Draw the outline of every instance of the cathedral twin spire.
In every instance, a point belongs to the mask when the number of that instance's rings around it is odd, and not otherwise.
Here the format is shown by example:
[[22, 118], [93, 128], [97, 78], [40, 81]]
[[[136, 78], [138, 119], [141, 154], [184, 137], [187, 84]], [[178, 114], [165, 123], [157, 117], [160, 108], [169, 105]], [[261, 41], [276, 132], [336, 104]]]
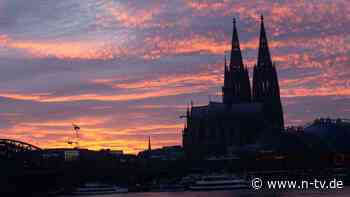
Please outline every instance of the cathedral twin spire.
[[252, 90], [251, 89], [248, 70], [243, 62], [235, 19], [233, 22], [233, 27], [230, 57], [225, 59], [224, 64], [224, 84], [222, 88], [223, 100], [222, 104], [217, 103], [193, 108], [192, 101], [188, 107], [185, 116], [187, 119], [183, 133], [183, 146], [187, 156], [190, 158], [197, 158], [202, 156], [226, 154], [231, 147], [239, 148], [243, 145], [250, 144], [257, 139], [260, 131], [262, 129], [261, 135], [266, 131], [279, 131], [283, 129], [283, 115], [276, 69], [272, 62], [268, 46], [268, 42], [265, 30], [263, 18], [261, 20], [260, 37], [257, 62], [254, 68]]
[[272, 64], [272, 62], [269, 50], [267, 38], [265, 29], [264, 24], [264, 20], [262, 15], [261, 18], [260, 35], [259, 44], [259, 48], [258, 55], [257, 66], [271, 66]]
[[223, 102], [230, 105], [236, 103], [247, 102], [251, 102], [251, 92], [249, 80], [248, 70], [244, 66], [239, 42], [235, 19], [233, 19], [233, 30], [231, 46], [231, 52], [229, 68], [227, 66], [226, 59], [225, 55], [225, 66], [224, 64], [225, 69], [224, 78], [223, 97]]
[[284, 122], [278, 81], [276, 69], [272, 62], [269, 50], [267, 37], [265, 29], [263, 16], [261, 16], [260, 35], [257, 63], [254, 67], [253, 78], [253, 90], [251, 90], [248, 71], [246, 67], [244, 66], [239, 42], [235, 19], [233, 19], [233, 27], [230, 62], [229, 67], [227, 67], [226, 58], [225, 56], [225, 62], [224, 85], [222, 89], [223, 93], [223, 103], [228, 105], [251, 102], [256, 102], [263, 103], [264, 112], [267, 116], [268, 121], [273, 125], [279, 127], [283, 127]]
[[230, 65], [230, 69], [237, 68], [242, 68], [243, 66], [243, 62], [240, 47], [237, 30], [236, 27], [236, 22], [234, 18], [233, 21], [233, 30], [232, 39], [231, 48]]

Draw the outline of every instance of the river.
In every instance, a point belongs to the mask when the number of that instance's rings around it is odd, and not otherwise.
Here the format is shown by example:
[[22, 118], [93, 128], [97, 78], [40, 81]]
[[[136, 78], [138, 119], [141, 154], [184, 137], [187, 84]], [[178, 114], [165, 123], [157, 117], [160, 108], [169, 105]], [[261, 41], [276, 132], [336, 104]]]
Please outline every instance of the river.
[[350, 188], [343, 188], [343, 189], [327, 191], [311, 191], [299, 192], [295, 191], [283, 192], [275, 192], [257, 191], [259, 192], [251, 191], [218, 191], [188, 192], [190, 191], [182, 192], [158, 192], [136, 193], [117, 194], [109, 195], [90, 195], [87, 197], [256, 197], [296, 197], [300, 196], [305, 197], [318, 197], [316, 196], [325, 197], [350, 197]]

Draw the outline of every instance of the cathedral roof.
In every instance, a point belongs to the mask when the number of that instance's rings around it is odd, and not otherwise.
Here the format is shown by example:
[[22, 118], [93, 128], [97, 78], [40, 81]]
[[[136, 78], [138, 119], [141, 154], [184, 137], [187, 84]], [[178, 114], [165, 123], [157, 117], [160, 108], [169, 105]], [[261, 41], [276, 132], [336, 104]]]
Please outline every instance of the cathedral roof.
[[262, 109], [262, 105], [259, 103], [249, 103], [233, 104], [230, 106], [220, 102], [211, 102], [207, 105], [203, 106], [196, 106], [192, 107], [192, 111], [191, 116], [194, 117], [205, 117], [209, 115], [210, 116], [214, 115], [215, 116], [219, 115], [222, 116], [229, 115], [227, 116], [244, 117], [250, 117], [255, 116], [260, 113], [261, 113]]

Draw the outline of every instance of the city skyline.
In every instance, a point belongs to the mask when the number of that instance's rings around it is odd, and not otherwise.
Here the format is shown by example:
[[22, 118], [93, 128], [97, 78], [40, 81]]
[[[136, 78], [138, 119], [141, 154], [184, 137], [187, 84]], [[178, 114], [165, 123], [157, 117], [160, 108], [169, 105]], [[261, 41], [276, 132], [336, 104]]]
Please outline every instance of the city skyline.
[[61, 2], [34, 1], [27, 3], [23, 0], [12, 1], [8, 0], [0, 3], [0, 26], [0, 102], [2, 110], [0, 112], [0, 138], [11, 138], [25, 141], [43, 148], [69, 146], [66, 142], [68, 137], [73, 137], [72, 122], [81, 127], [81, 146], [94, 149], [104, 148], [119, 149], [134, 153], [146, 149], [148, 137], [152, 135], [152, 147], [181, 144], [181, 132], [185, 121], [178, 118], [185, 113], [187, 106], [192, 99], [195, 105], [207, 104], [209, 99], [221, 101], [221, 87], [223, 83], [223, 70], [224, 54], [230, 52], [232, 25], [232, 17], [236, 18], [243, 58], [251, 77], [258, 50], [260, 13], [264, 15], [270, 50], [278, 72], [286, 125], [302, 125], [320, 116], [336, 118], [347, 118], [350, 114], [350, 88], [349, 73], [346, 69], [349, 65], [350, 37], [349, 39], [350, 9], [346, 1], [318, 1], [296, 2], [286, 1], [270, 2], [210, 1], [141, 1], [135, 2], [87, 0], [79, 3], [70, 0]]

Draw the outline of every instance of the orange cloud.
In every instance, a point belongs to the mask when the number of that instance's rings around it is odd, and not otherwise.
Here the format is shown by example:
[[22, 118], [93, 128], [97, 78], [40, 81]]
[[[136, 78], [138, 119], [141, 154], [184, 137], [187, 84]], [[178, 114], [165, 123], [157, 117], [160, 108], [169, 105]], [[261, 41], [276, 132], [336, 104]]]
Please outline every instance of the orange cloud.
[[78, 101], [86, 100], [107, 101], [119, 101], [138, 100], [143, 99], [160, 97], [167, 96], [172, 96], [184, 94], [188, 93], [192, 93], [201, 91], [207, 88], [208, 87], [201, 87], [196, 90], [192, 90], [194, 89], [190, 87], [181, 87], [174, 89], [169, 90], [167, 89], [157, 89], [152, 91], [146, 92], [142, 92], [126, 94], [109, 95], [87, 94], [78, 95], [70, 96], [63, 96], [44, 98], [38, 100], [41, 102], [57, 102]]
[[219, 42], [207, 37], [198, 35], [193, 36], [188, 38], [182, 39], [166, 39], [158, 36], [146, 38], [145, 41], [146, 46], [149, 46], [145, 52], [144, 58], [149, 59], [157, 59], [164, 55], [170, 55], [188, 53], [197, 52], [201, 52], [201, 51], [210, 53], [219, 54], [223, 54], [228, 48], [228, 43], [223, 42]]
[[105, 123], [106, 121], [111, 119], [111, 117], [86, 117], [82, 116], [74, 119], [64, 120], [54, 120], [43, 122], [44, 121], [38, 122], [30, 122], [20, 123], [19, 125], [23, 126], [34, 127], [56, 127], [60, 126], [67, 127], [71, 127], [73, 123], [83, 127], [86, 126], [91, 126]]
[[218, 10], [222, 10], [226, 7], [227, 7], [228, 0], [218, 1], [205, 1], [191, 0], [187, 0], [185, 1], [187, 6], [197, 11], [203, 11]]
[[[109, 15], [113, 17], [117, 23], [121, 24], [124, 27], [130, 28], [139, 27], [146, 27], [151, 25], [154, 26], [158, 26], [161, 24], [156, 24], [152, 22], [153, 18], [160, 13], [161, 9], [157, 6], [147, 10], [134, 10], [126, 7], [121, 4], [117, 5], [109, 2], [104, 5], [104, 9]], [[106, 18], [102, 17], [100, 19], [100, 23], [105, 23]]]
[[[96, 79], [91, 81], [92, 83], [109, 85], [114, 88], [119, 88], [129, 90], [126, 92], [121, 92], [114, 94], [95, 94], [97, 93], [75, 95], [61, 96], [55, 96], [49, 93], [22, 94], [17, 92], [0, 92], [0, 96], [2, 97], [19, 100], [30, 100], [40, 102], [68, 102], [88, 100], [101, 101], [120, 101], [139, 100], [167, 96], [174, 96], [184, 94], [201, 92], [206, 90], [211, 87], [210, 84], [214, 86], [221, 84], [223, 80], [221, 74], [220, 76], [209, 73], [200, 73], [193, 75], [172, 75], [163, 77], [153, 80], [146, 80], [137, 82], [121, 83], [114, 83], [112, 79]], [[190, 86], [183, 86], [187, 83], [193, 84]]]
[[145, 124], [147, 125], [142, 125], [135, 127], [130, 128], [118, 129], [117, 130], [118, 133], [122, 133], [126, 134], [131, 133], [143, 131], [143, 132], [148, 131], [152, 131], [162, 129], [181, 129], [183, 126], [183, 124], [155, 124], [149, 125]]
[[147, 80], [138, 82], [128, 83], [115, 83], [107, 82], [107, 84], [111, 85], [111, 86], [116, 88], [133, 89], [154, 88], [174, 86], [179, 86], [187, 83], [194, 84], [206, 84], [211, 83], [216, 85], [217, 84], [223, 81], [220, 77], [221, 76], [216, 76], [210, 73], [198, 73], [200, 74], [184, 75], [172, 75], [166, 76], [153, 80]]
[[166, 109], [173, 108], [177, 109], [184, 110], [189, 106], [186, 105], [143, 105], [139, 106], [135, 106], [134, 108], [141, 109]]
[[[222, 74], [218, 75], [214, 73], [204, 72], [203, 73], [179, 75], [170, 75], [161, 77], [157, 79], [132, 82], [121, 82], [115, 83], [113, 79], [96, 79], [91, 81], [92, 83], [108, 85], [113, 88], [119, 89], [123, 89], [125, 90], [114, 94], [109, 93], [107, 94], [101, 94], [91, 93], [75, 95], [57, 96], [50, 93], [33, 93], [24, 94], [17, 92], [0, 92], [0, 97], [18, 100], [29, 100], [39, 102], [70, 102], [87, 100], [100, 101], [121, 101], [138, 100], [168, 96], [174, 96], [183, 94], [196, 93], [204, 91], [213, 86], [216, 86], [222, 83]], [[185, 84], [192, 84], [189, 86], [185, 86]], [[220, 73], [222, 68], [220, 67]]]
[[[131, 139], [123, 140], [101, 140], [97, 142], [95, 141], [82, 141], [79, 143], [79, 147], [82, 148], [87, 148], [93, 150], [109, 149], [114, 150], [123, 150], [125, 154], [126, 153], [130, 153], [135, 154], [139, 152], [147, 149], [147, 138], [143, 139], [145, 140], [135, 140]], [[155, 141], [152, 142], [152, 148], [159, 148], [163, 146], [176, 145], [180, 144], [180, 140], [163, 140], [159, 142]], [[48, 146], [44, 146], [48, 148], [50, 147], [53, 148], [67, 148], [67, 147], [66, 143], [62, 142], [54, 142]]]
[[30, 94], [26, 95], [28, 94], [23, 94], [11, 92], [9, 93], [0, 93], [1, 98], [2, 97], [18, 100], [39, 100], [41, 97], [51, 95], [48, 93], [38, 93]]
[[[170, 40], [159, 36], [155, 37], [150, 37], [145, 39], [145, 46], [146, 50], [143, 52], [139, 51], [136, 53], [144, 53], [143, 57], [146, 59], [157, 59], [165, 55], [171, 55], [201, 52], [209, 53], [219, 55], [221, 55], [230, 50], [231, 46], [230, 47], [229, 35], [227, 35], [228, 40], [218, 41], [211, 37], [196, 34], [184, 39], [175, 38]], [[308, 38], [294, 38], [286, 40], [281, 40], [269, 39], [269, 47], [271, 50], [283, 48], [317, 49], [326, 54], [335, 53], [343, 53], [349, 50], [350, 45], [344, 36], [335, 36]], [[241, 50], [257, 50], [259, 41], [257, 37], [245, 42], [241, 42]], [[288, 58], [286, 54], [283, 59], [276, 60], [278, 61], [292, 61], [297, 56], [303, 57], [303, 54], [289, 54]], [[273, 54], [274, 59], [279, 58], [274, 55]]]
[[172, 96], [184, 94], [200, 92], [207, 89], [207, 87], [203, 85], [201, 86], [197, 85], [195, 90], [193, 87], [178, 87], [171, 89], [164, 89], [156, 88], [145, 92], [125, 93], [112, 94], [106, 95], [97, 94], [93, 93], [89, 94], [74, 95], [68, 96], [51, 96], [53, 95], [45, 96], [31, 95], [16, 93], [0, 93], [0, 96], [11, 99], [24, 100], [30, 100], [40, 102], [65, 102], [82, 101], [86, 100], [101, 101], [121, 101], [138, 100], [152, 98], [167, 96]]
[[164, 134], [164, 130], [174, 131], [172, 133], [180, 136], [183, 124], [159, 124], [129, 125], [124, 125], [126, 128], [104, 128], [101, 124], [105, 123], [106, 120], [110, 120], [110, 117], [80, 117], [76, 119], [41, 122], [26, 122], [18, 124], [11, 129], [3, 130], [1, 131], [0, 138], [10, 138], [25, 141], [43, 148], [66, 148], [71, 146], [67, 142], [70, 140], [74, 139], [73, 130], [71, 126], [71, 122], [76, 122], [81, 127], [79, 145], [82, 148], [87, 148], [97, 150], [104, 148], [115, 149], [121, 149], [128, 153], [136, 153], [146, 148], [145, 145], [147, 141], [145, 136], [152, 135], [160, 140], [154, 140], [152, 146], [156, 148], [166, 145], [175, 144], [180, 144], [179, 140], [166, 137], [160, 139], [156, 136], [159, 135]]
[[300, 87], [302, 88], [295, 88], [285, 89], [281, 89], [281, 96], [284, 97], [293, 97], [312, 96], [350, 96], [350, 90], [349, 88], [335, 87], [328, 87], [308, 88], [304, 88]]
[[[145, 39], [145, 44], [149, 47], [143, 56], [146, 59], [157, 59], [164, 55], [171, 55], [201, 52], [209, 53], [213, 54], [222, 55], [226, 52], [230, 50], [231, 46], [230, 45], [230, 40], [218, 41], [211, 37], [196, 34], [188, 38], [178, 39], [180, 38], [174, 38], [170, 40], [160, 37], [159, 36]], [[242, 50], [251, 49], [257, 49], [258, 45], [258, 39], [254, 39], [254, 40], [246, 42], [242, 42], [241, 45]], [[281, 45], [280, 43], [276, 43], [272, 42], [271, 48], [276, 47]]]
[[32, 56], [37, 57], [55, 57], [63, 59], [77, 59], [75, 58], [82, 59], [112, 59], [113, 57], [112, 53], [108, 52], [100, 55], [100, 51], [96, 49], [91, 47], [93, 44], [93, 47], [97, 47], [102, 49], [101, 43], [84, 43], [86, 42], [77, 43], [71, 42], [73, 43], [44, 43], [29, 41], [18, 41], [16, 42], [12, 42], [9, 46], [12, 48], [23, 49], [29, 52]]
[[66, 42], [68, 41], [43, 41], [21, 40], [17, 40], [13, 39], [6, 35], [0, 35], [0, 45], [7, 47], [7, 48], [18, 49], [22, 50], [28, 53], [30, 56], [39, 58], [44, 57], [54, 57], [62, 59], [89, 59], [87, 60], [99, 59], [103, 60], [112, 59], [116, 57], [123, 52], [120, 48], [108, 46], [105, 41], [94, 41], [90, 40], [74, 41]]

